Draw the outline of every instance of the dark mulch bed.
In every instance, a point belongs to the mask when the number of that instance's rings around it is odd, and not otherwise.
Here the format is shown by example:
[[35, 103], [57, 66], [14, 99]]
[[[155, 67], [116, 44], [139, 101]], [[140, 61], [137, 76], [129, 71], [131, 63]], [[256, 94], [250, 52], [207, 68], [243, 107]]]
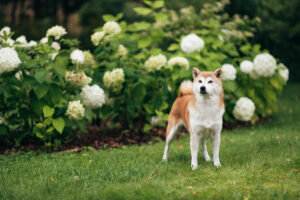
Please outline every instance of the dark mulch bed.
[[[105, 134], [103, 131], [99, 126], [91, 125], [87, 129], [86, 133], [83, 133], [78, 136], [75, 132], [71, 135], [70, 139], [66, 144], [62, 144], [59, 148], [54, 148], [49, 151], [54, 153], [61, 152], [76, 152], [81, 151], [87, 148], [102, 149], [118, 148], [127, 145], [142, 145], [146, 144], [150, 142], [156, 142], [162, 139], [163, 141], [165, 138], [165, 127], [156, 127], [152, 129], [149, 133], [145, 134], [146, 133], [134, 134], [129, 133], [119, 134], [122, 132], [122, 128], [111, 130], [106, 127]], [[41, 144], [23, 144], [17, 148], [9, 148], [4, 146], [0, 146], [0, 154], [6, 154], [10, 152], [25, 151], [31, 151], [44, 150], [44, 146]], [[233, 123], [224, 122], [223, 126], [225, 130], [226, 129], [244, 128], [250, 126], [252, 124], [244, 122]], [[187, 134], [186, 128], [181, 128], [178, 133], [176, 137], [178, 138], [182, 135]], [[256, 123], [260, 124], [266, 121], [266, 119], [261, 119]]]

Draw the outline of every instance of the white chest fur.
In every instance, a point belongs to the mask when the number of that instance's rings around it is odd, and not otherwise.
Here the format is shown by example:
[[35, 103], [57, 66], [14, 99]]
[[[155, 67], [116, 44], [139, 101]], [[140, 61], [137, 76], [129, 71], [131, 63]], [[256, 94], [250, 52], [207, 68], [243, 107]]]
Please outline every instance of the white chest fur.
[[193, 132], [203, 135], [209, 135], [217, 129], [221, 128], [222, 124], [222, 117], [224, 113], [224, 108], [220, 108], [219, 103], [219, 99], [217, 98], [210, 98], [208, 99], [201, 99], [196, 101], [196, 105], [192, 106], [189, 106], [189, 112], [190, 126]]

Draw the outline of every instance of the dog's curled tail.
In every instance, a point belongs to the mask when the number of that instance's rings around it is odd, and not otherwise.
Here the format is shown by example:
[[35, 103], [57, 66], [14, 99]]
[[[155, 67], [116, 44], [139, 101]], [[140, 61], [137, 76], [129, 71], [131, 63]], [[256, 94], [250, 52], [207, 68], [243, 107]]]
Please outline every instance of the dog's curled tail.
[[178, 97], [181, 97], [187, 95], [192, 95], [193, 93], [193, 85], [192, 81], [188, 80], [186, 80], [182, 82], [180, 86], [179, 91]]

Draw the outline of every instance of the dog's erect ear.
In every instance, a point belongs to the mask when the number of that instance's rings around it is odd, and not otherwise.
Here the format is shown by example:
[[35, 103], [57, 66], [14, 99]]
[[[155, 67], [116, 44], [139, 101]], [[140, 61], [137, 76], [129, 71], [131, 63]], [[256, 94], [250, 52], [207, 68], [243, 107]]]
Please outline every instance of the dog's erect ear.
[[200, 73], [201, 73], [200, 70], [194, 67], [193, 70], [192, 74], [193, 72], [193, 77], [194, 79], [197, 78]]
[[214, 72], [216, 77], [220, 79], [222, 79], [222, 72], [221, 68], [219, 68], [214, 71], [216, 72]]

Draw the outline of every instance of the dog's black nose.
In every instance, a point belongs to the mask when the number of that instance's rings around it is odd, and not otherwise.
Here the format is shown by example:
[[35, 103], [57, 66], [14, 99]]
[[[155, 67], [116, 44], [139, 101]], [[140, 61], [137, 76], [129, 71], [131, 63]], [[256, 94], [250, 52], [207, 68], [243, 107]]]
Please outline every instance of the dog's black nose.
[[200, 89], [201, 92], [205, 92], [206, 91], [206, 87], [205, 86], [201, 86]]

